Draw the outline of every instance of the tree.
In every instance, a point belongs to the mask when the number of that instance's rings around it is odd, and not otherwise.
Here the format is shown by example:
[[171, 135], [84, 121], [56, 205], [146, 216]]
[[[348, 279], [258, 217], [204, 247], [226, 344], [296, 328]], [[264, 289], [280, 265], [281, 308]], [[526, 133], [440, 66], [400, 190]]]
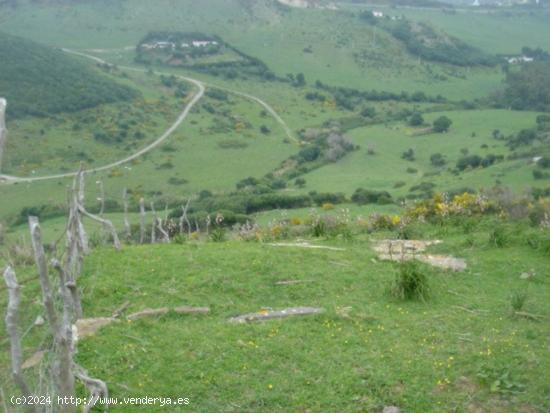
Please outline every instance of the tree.
[[361, 116], [367, 118], [374, 118], [376, 115], [376, 109], [373, 107], [365, 107], [361, 112]]
[[544, 61], [540, 61], [522, 65], [521, 70], [517, 71], [509, 72], [506, 79], [507, 87], [503, 96], [503, 103], [509, 106], [516, 110], [523, 110], [530, 109], [544, 111], [550, 107], [550, 62]]
[[452, 120], [445, 116], [440, 117], [434, 121], [433, 126], [433, 130], [438, 133], [443, 133], [447, 132], [452, 124]]
[[294, 86], [298, 87], [302, 87], [306, 85], [306, 82], [305, 77], [303, 73], [298, 73], [296, 76], [294, 84]]
[[306, 184], [306, 180], [303, 178], [297, 178], [295, 181], [295, 185], [300, 188], [303, 188]]
[[410, 161], [414, 161], [415, 159], [415, 154], [413, 149], [411, 148], [410, 147], [407, 151], [403, 152], [402, 156], [402, 160], [403, 159]]
[[446, 161], [444, 157], [441, 153], [435, 153], [431, 155], [430, 160], [431, 164], [434, 166], [439, 167], [444, 166], [446, 163]]
[[423, 124], [424, 124], [424, 119], [422, 115], [419, 113], [417, 112], [413, 114], [409, 120], [409, 125], [412, 126], [419, 126]]

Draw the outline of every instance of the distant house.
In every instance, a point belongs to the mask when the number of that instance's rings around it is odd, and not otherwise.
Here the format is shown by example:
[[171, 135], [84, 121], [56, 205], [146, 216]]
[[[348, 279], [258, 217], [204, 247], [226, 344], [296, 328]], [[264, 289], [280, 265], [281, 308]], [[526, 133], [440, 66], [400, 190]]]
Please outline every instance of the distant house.
[[379, 18], [385, 17], [384, 16], [383, 12], [377, 11], [373, 11], [372, 13], [374, 17]]
[[153, 43], [145, 43], [141, 45], [142, 48], [149, 49], [174, 49], [175, 47], [175, 43], [171, 42], [161, 41]]
[[521, 56], [519, 57], [512, 57], [507, 59], [508, 63], [511, 64], [526, 63], [535, 61], [534, 60], [534, 58], [529, 57], [525, 56]]
[[205, 47], [211, 45], [215, 45], [219, 44], [215, 41], [193, 41], [192, 43], [193, 47]]

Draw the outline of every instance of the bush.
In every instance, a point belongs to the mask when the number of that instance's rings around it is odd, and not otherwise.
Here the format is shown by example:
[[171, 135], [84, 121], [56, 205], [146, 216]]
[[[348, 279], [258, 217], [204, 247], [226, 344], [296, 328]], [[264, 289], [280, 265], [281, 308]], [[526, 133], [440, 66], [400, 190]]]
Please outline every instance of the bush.
[[323, 193], [311, 192], [310, 194], [311, 198], [316, 205], [320, 206], [327, 203], [334, 204], [340, 204], [346, 201], [345, 195], [342, 193]]
[[226, 234], [224, 229], [220, 227], [218, 227], [213, 230], [210, 235], [210, 239], [214, 242], [224, 242]]
[[415, 113], [410, 117], [409, 122], [408, 122], [410, 126], [420, 126], [424, 124], [424, 119], [423, 117], [419, 112]]
[[401, 158], [410, 161], [414, 161], [415, 159], [415, 154], [413, 149], [411, 148], [410, 148], [402, 154]]
[[463, 171], [468, 168], [472, 168], [473, 169], [478, 167], [481, 166], [483, 160], [480, 156], [476, 155], [470, 155], [461, 158], [457, 161], [456, 166], [458, 170]]
[[508, 244], [509, 240], [509, 234], [503, 226], [497, 226], [491, 230], [489, 234], [489, 243], [499, 248], [503, 248]]
[[517, 312], [522, 311], [527, 300], [528, 296], [526, 289], [525, 291], [515, 291], [511, 294], [510, 299], [510, 304], [511, 308], [514, 313]]
[[443, 155], [439, 153], [435, 153], [431, 155], [430, 160], [431, 164], [436, 167], [440, 167], [445, 165], [446, 163], [446, 161]]
[[309, 147], [302, 149], [298, 154], [298, 161], [301, 163], [306, 162], [310, 162], [314, 161], [320, 157], [321, 151], [319, 147], [315, 146], [309, 146]]
[[391, 287], [391, 295], [396, 298], [402, 300], [419, 300], [424, 301], [428, 299], [429, 291], [428, 279], [416, 261], [409, 261], [407, 262], [402, 262], [399, 266], [398, 272], [394, 281]]
[[434, 121], [433, 126], [433, 130], [438, 133], [442, 133], [447, 132], [452, 124], [452, 120], [445, 116], [440, 117]]
[[391, 195], [386, 191], [379, 191], [369, 190], [362, 188], [358, 188], [354, 193], [351, 198], [352, 202], [362, 205], [375, 203], [380, 204], [388, 204], [393, 202]]
[[376, 115], [376, 109], [373, 107], [365, 107], [361, 112], [361, 116], [367, 118], [374, 118]]

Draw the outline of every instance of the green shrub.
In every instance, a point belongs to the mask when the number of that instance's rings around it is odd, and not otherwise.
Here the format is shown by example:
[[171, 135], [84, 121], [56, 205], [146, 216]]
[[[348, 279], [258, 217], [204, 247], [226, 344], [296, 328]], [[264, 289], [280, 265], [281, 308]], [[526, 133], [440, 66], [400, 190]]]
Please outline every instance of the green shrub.
[[210, 235], [210, 239], [214, 242], [224, 242], [226, 238], [225, 228], [217, 227], [212, 231]]
[[525, 291], [513, 291], [510, 297], [510, 304], [511, 308], [514, 313], [517, 312], [522, 311], [524, 307], [528, 297], [527, 290], [523, 290]]
[[504, 226], [496, 226], [490, 231], [489, 236], [489, 244], [493, 245], [499, 248], [505, 247], [509, 242], [509, 235]]
[[351, 198], [352, 202], [356, 203], [360, 205], [371, 204], [377, 203], [378, 204], [389, 204], [393, 202], [391, 195], [386, 191], [379, 191], [369, 190], [362, 188], [358, 188], [354, 193]]
[[396, 277], [391, 287], [391, 295], [396, 298], [403, 300], [419, 300], [424, 301], [428, 299], [429, 291], [428, 279], [424, 272], [416, 261], [400, 262]]

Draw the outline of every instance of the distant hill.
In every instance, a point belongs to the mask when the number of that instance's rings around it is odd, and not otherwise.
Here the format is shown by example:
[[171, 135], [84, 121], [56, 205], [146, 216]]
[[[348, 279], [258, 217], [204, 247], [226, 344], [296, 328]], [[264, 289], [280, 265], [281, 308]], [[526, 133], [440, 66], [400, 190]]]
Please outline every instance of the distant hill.
[[121, 85], [108, 78], [96, 70], [58, 50], [35, 43], [25, 39], [5, 34], [0, 32], [0, 56], [2, 56], [2, 64], [0, 72], [0, 95], [8, 100], [7, 116], [12, 118], [29, 115], [42, 116], [63, 112], [70, 112], [93, 107], [99, 104], [131, 99], [137, 96], [137, 92], [127, 86]]

